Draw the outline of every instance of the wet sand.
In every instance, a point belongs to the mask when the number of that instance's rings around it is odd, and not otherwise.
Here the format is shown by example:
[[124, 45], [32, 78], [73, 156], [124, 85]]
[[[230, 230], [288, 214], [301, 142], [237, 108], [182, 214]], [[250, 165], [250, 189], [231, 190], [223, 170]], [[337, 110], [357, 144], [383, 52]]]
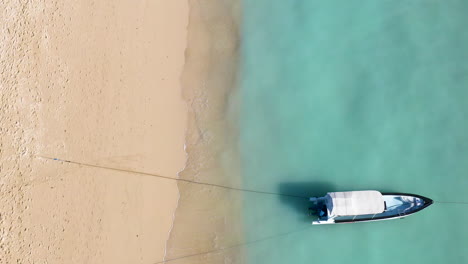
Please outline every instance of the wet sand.
[[184, 148], [187, 119], [187, 106], [181, 96], [180, 77], [183, 69], [187, 35], [188, 5], [185, 1], [144, 1], [136, 2], [114, 1], [81, 1], [74, 3], [51, 1], [37, 3], [6, 0], [1, 4], [0, 25], [0, 63], [1, 67], [0, 136], [0, 263], [154, 263], [163, 259], [179, 195], [176, 182], [127, 172], [121, 172], [40, 158], [44, 156], [108, 167], [152, 173], [173, 177], [184, 168], [186, 159]]
[[[238, 66], [240, 43], [240, 26], [241, 10], [240, 1], [198, 1], [190, 0], [190, 16], [188, 30], [188, 44], [186, 52], [186, 62], [182, 77], [183, 95], [189, 107], [186, 146], [188, 157], [186, 168], [179, 176], [184, 179], [233, 187], [242, 187], [241, 182], [239, 154], [237, 147], [238, 127], [237, 123], [239, 110]], [[242, 224], [242, 192], [209, 186], [197, 185], [181, 182], [178, 184], [181, 195], [175, 217], [174, 227], [169, 238], [167, 259], [177, 264], [187, 263], [245, 263], [243, 248], [235, 246], [244, 243]]]

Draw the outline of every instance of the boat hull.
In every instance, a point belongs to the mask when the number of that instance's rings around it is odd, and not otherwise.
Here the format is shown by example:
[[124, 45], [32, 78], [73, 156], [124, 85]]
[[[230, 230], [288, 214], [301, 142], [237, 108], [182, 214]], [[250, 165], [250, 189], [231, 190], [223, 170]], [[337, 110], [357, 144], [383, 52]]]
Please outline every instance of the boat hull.
[[396, 219], [400, 219], [408, 216], [418, 212], [424, 209], [433, 204], [433, 200], [430, 199], [424, 196], [406, 193], [382, 193], [386, 205], [384, 213], [369, 215], [341, 216], [339, 216], [325, 220], [312, 221], [312, 224], [342, 224], [347, 223], [370, 222], [388, 220]]

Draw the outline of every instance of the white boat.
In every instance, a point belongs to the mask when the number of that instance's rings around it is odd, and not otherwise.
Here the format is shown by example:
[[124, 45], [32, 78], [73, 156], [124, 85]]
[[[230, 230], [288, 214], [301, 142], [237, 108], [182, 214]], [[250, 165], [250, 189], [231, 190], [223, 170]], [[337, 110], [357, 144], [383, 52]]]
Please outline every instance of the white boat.
[[323, 197], [311, 197], [309, 200], [315, 204], [309, 209], [318, 216], [317, 220], [313, 221], [312, 224], [329, 224], [346, 223], [365, 222], [385, 220], [402, 218], [415, 213], [431, 205], [434, 201], [424, 196], [402, 193], [381, 193], [377, 191], [370, 190], [368, 191], [332, 192], [328, 193]]

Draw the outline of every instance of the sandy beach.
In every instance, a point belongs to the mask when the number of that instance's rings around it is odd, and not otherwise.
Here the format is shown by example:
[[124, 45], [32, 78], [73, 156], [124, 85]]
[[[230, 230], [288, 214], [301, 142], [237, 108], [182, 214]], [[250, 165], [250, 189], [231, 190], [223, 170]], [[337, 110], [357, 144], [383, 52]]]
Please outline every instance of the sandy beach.
[[133, 173], [51, 160], [45, 157], [126, 170], [152, 173], [176, 178], [185, 165], [186, 157], [184, 146], [187, 121], [187, 105], [183, 99], [180, 79], [184, 64], [184, 53], [187, 41], [188, 1], [83, 1], [68, 3], [58, 1], [34, 2], [6, 0], [0, 4], [0, 73], [0, 263], [154, 263], [163, 260], [179, 196], [176, 182]]

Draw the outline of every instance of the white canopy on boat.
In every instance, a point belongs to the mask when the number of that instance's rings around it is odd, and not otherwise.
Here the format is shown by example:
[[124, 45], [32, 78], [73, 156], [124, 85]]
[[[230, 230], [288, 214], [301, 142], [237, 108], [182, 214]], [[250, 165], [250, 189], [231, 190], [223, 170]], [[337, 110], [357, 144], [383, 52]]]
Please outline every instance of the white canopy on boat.
[[326, 200], [326, 205], [329, 212], [329, 216], [337, 216], [360, 215], [381, 213], [385, 210], [384, 205], [384, 201], [383, 197], [381, 193], [377, 191], [351, 191], [349, 192], [333, 192], [329, 193], [325, 196]]

